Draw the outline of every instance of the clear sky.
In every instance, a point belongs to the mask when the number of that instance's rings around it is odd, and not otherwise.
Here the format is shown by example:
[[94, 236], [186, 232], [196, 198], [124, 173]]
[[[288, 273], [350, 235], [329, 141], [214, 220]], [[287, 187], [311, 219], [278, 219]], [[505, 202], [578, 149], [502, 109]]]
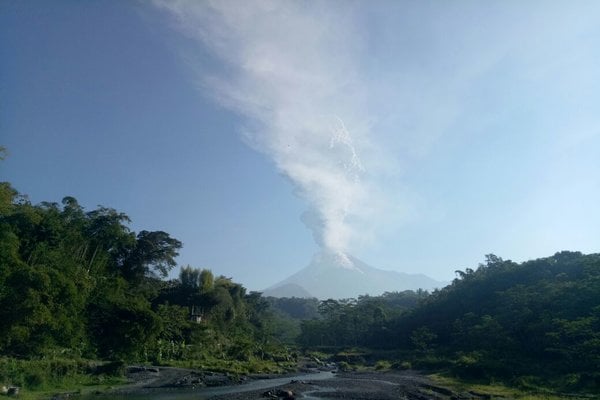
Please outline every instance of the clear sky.
[[101, 204], [129, 214], [133, 229], [164, 230], [185, 243], [178, 262], [211, 269], [255, 289], [263, 289], [305, 266], [320, 247], [350, 254], [378, 268], [424, 273], [439, 280], [451, 280], [456, 269], [476, 266], [489, 252], [518, 262], [563, 250], [600, 251], [600, 3], [593, 1], [454, 1], [298, 1], [294, 2], [210, 1], [6, 1], [0, 1], [0, 144], [7, 147], [10, 155], [0, 166], [0, 176], [35, 202], [58, 201], [69, 194], [90, 210]]

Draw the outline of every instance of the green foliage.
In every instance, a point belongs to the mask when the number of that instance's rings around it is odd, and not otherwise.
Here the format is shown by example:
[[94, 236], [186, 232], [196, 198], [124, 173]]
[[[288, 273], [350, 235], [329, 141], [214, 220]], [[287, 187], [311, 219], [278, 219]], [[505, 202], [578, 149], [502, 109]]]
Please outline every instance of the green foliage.
[[389, 292], [379, 296], [361, 296], [357, 299], [334, 300], [330, 299], [323, 301], [318, 304], [319, 319], [305, 320], [300, 323], [301, 333], [296, 341], [304, 347], [321, 346], [345, 347], [352, 346], [379, 347], [383, 346], [390, 340], [389, 336], [394, 334], [389, 329], [391, 323], [400, 315], [415, 307], [430, 295], [425, 291], [417, 291]]
[[410, 339], [413, 345], [419, 352], [424, 353], [430, 351], [437, 336], [437, 335], [427, 328], [423, 326], [415, 330], [411, 334]]
[[353, 368], [348, 362], [342, 361], [340, 362], [338, 362], [338, 369], [343, 372], [353, 371]]
[[95, 385], [113, 382], [122, 382], [123, 363], [95, 363], [79, 359], [54, 358], [35, 360], [20, 360], [12, 358], [0, 358], [0, 382], [25, 388], [31, 390], [38, 390], [77, 387], [84, 385]]
[[182, 246], [181, 242], [169, 236], [166, 232], [160, 231], [151, 232], [143, 230], [137, 236], [134, 245], [128, 250], [122, 264], [123, 274], [129, 280], [141, 280], [144, 276], [151, 275], [157, 275], [163, 278], [167, 276], [169, 271], [176, 265], [175, 258], [178, 254], [178, 251]]
[[392, 369], [401, 370], [408, 370], [412, 369], [412, 363], [409, 361], [395, 361], [391, 366]]
[[[499, 379], [530, 387], [553, 381], [570, 390], [600, 390], [600, 255], [568, 252], [519, 264], [490, 255], [476, 268], [457, 272], [457, 278], [447, 288], [430, 293], [421, 290], [387, 293], [381, 296], [339, 300], [293, 299], [265, 299], [257, 292], [251, 293], [230, 278], [213, 275], [209, 269], [181, 268], [180, 280], [162, 281], [174, 265], [181, 243], [163, 231], [131, 232], [127, 215], [105, 206], [86, 212], [73, 197], [65, 197], [61, 204], [46, 202], [35, 205], [5, 182], [0, 184], [0, 356], [13, 358], [0, 358], [0, 379], [31, 388], [49, 387], [69, 377], [79, 377], [93, 370], [83, 362], [66, 360], [99, 357], [113, 360], [116, 366], [128, 361], [207, 366], [230, 371], [262, 371], [283, 370], [294, 362], [294, 356], [280, 344], [296, 342], [307, 348], [366, 348], [399, 353], [399, 357], [378, 363], [375, 368], [446, 368], [458, 376], [477, 379]], [[356, 361], [359, 354], [338, 353], [344, 363]], [[93, 374], [106, 375], [95, 368]]]
[[[410, 306], [406, 308], [396, 307], [385, 301], [389, 296], [340, 301], [332, 300], [321, 302], [319, 308], [322, 318], [302, 322], [299, 343], [305, 346], [362, 346], [374, 349], [397, 350], [411, 353], [411, 364], [418, 368], [445, 368], [462, 378], [481, 379], [498, 379], [515, 383], [536, 379], [554, 383], [570, 390], [600, 390], [600, 380], [597, 372], [600, 368], [600, 254], [583, 255], [575, 252], [560, 252], [551, 257], [534, 260], [519, 264], [491, 255], [486, 256], [486, 261], [475, 269], [456, 271], [458, 276], [449, 286], [430, 295], [426, 293], [404, 292], [402, 296], [395, 296], [394, 305], [401, 304]], [[399, 302], [402, 298], [409, 299], [414, 303]]]
[[388, 370], [392, 368], [392, 364], [390, 361], [386, 360], [378, 360], [375, 364], [374, 368], [377, 370]]
[[515, 379], [523, 375], [541, 376], [553, 378], [569, 374], [581, 374], [597, 370], [600, 365], [600, 322], [598, 318], [600, 307], [600, 256], [563, 252], [550, 257], [518, 264], [491, 255], [475, 270], [467, 269], [449, 286], [435, 293], [421, 306], [395, 322], [396, 341], [393, 346], [405, 346], [414, 331], [423, 327], [437, 335], [437, 344], [442, 352], [456, 355], [455, 372], [465, 376], [494, 376], [505, 379]]
[[292, 319], [301, 320], [305, 320], [317, 318], [319, 317], [319, 310], [318, 312], [319, 301], [315, 298], [298, 298], [294, 297], [290, 298], [283, 298], [267, 297], [266, 300], [273, 309], [276, 312], [281, 315]]
[[[86, 212], [73, 197], [65, 197], [61, 204], [45, 202], [34, 206], [7, 183], [0, 186], [0, 332], [0, 354], [21, 359], [46, 359], [60, 354], [66, 357], [98, 357], [115, 361], [168, 363], [174, 361], [199, 359], [255, 363], [266, 358], [288, 359], [273, 342], [268, 321], [270, 305], [256, 293], [247, 294], [243, 286], [225, 277], [214, 277], [210, 270], [182, 267], [179, 280], [161, 281], [174, 266], [181, 243], [165, 232], [143, 230], [137, 234], [129, 229], [127, 215], [103, 206]], [[29, 387], [42, 387], [53, 380], [43, 369], [39, 374], [31, 363], [31, 374], [14, 379]]]
[[161, 321], [156, 313], [150, 308], [150, 304], [144, 297], [128, 292], [126, 283], [121, 279], [115, 279], [107, 290], [102, 291], [103, 295], [95, 297], [89, 304], [87, 313], [89, 318], [88, 323], [90, 338], [97, 352], [101, 357], [110, 359], [123, 358], [130, 360], [140, 359], [145, 345], [157, 337], [161, 329]]

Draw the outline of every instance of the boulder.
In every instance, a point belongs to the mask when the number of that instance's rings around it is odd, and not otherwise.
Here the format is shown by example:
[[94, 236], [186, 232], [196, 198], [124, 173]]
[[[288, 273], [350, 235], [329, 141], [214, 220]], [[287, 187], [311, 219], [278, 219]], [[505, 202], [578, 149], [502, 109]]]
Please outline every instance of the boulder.
[[294, 400], [296, 398], [291, 390], [286, 390], [276, 389], [278, 390], [272, 389], [274, 390], [270, 390], [263, 393], [263, 397], [274, 399]]

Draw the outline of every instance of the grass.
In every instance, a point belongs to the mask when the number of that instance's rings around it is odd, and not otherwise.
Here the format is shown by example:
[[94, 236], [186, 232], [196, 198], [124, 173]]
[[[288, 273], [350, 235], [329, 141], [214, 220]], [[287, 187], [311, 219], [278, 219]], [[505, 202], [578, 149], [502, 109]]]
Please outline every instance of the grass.
[[10, 358], [0, 358], [0, 386], [16, 386], [20, 388], [19, 398], [26, 399], [48, 398], [57, 393], [72, 392], [83, 393], [107, 390], [109, 387], [122, 384], [126, 382], [122, 374], [122, 363], [104, 363], [88, 360], [54, 359], [21, 360]]
[[598, 398], [587, 395], [564, 395], [553, 393], [550, 389], [542, 388], [535, 390], [522, 390], [499, 383], [484, 384], [472, 382], [468, 382], [452, 378], [439, 374], [432, 374], [428, 376], [435, 382], [458, 392], [472, 392], [487, 395], [492, 399], [505, 399], [530, 400], [570, 400]]
[[296, 362], [277, 362], [270, 360], [261, 360], [257, 358], [253, 358], [248, 361], [244, 361], [210, 358], [206, 358], [201, 360], [169, 361], [162, 363], [166, 366], [195, 369], [223, 373], [228, 373], [236, 375], [253, 374], [259, 374], [263, 373], [270, 374], [277, 374], [295, 371], [296, 366]]
[[[51, 398], [60, 393], [71, 393], [79, 395], [104, 392], [114, 387], [127, 383], [124, 373], [124, 363], [102, 363], [97, 361], [60, 359], [20, 360], [9, 358], [0, 358], [0, 385], [20, 387], [19, 398], [23, 400], [35, 400]], [[165, 361], [161, 365], [184, 368], [197, 369], [236, 375], [242, 375], [254, 373], [275, 374], [295, 371], [296, 362], [278, 362], [253, 358], [247, 361], [243, 361], [206, 357], [200, 360], [172, 361]]]
[[[4, 357], [0, 359], [0, 386], [16, 386], [20, 388], [19, 398], [25, 400], [34, 400], [50, 398], [59, 393], [88, 394], [105, 391], [113, 387], [125, 384], [128, 380], [124, 377], [125, 367], [124, 362], [104, 362], [80, 359], [50, 359], [22, 360]], [[262, 360], [257, 357], [250, 357], [246, 360], [239, 360], [228, 358], [218, 358], [208, 355], [203, 355], [197, 359], [187, 360], [164, 360], [159, 365], [210, 371], [235, 375], [258, 374], [278, 374], [296, 371], [297, 363], [293, 360], [287, 361]]]
[[98, 393], [103, 393], [117, 386], [125, 384], [127, 381], [123, 379], [116, 379], [108, 381], [102, 384], [90, 384], [86, 385], [75, 382], [71, 385], [63, 385], [52, 388], [48, 387], [40, 389], [22, 389], [18, 395], [18, 399], [23, 400], [39, 400], [53, 398], [55, 395], [63, 393], [74, 393], [78, 395], [82, 395]]

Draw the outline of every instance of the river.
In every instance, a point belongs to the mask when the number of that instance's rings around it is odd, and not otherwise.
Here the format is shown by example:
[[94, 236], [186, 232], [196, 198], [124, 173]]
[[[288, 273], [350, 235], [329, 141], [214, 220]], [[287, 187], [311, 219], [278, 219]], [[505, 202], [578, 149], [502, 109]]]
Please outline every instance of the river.
[[[196, 400], [207, 399], [214, 396], [220, 396], [230, 394], [235, 394], [259, 390], [263, 390], [287, 384], [292, 380], [301, 381], [321, 381], [333, 378], [335, 374], [331, 372], [322, 372], [289, 376], [283, 378], [263, 379], [253, 380], [243, 384], [214, 387], [205, 387], [193, 389], [160, 389], [138, 393], [110, 393], [105, 395], [89, 397], [85, 400], [99, 399], [108, 400], [127, 400], [138, 399], [167, 400]], [[305, 398], [314, 398], [308, 396]]]

